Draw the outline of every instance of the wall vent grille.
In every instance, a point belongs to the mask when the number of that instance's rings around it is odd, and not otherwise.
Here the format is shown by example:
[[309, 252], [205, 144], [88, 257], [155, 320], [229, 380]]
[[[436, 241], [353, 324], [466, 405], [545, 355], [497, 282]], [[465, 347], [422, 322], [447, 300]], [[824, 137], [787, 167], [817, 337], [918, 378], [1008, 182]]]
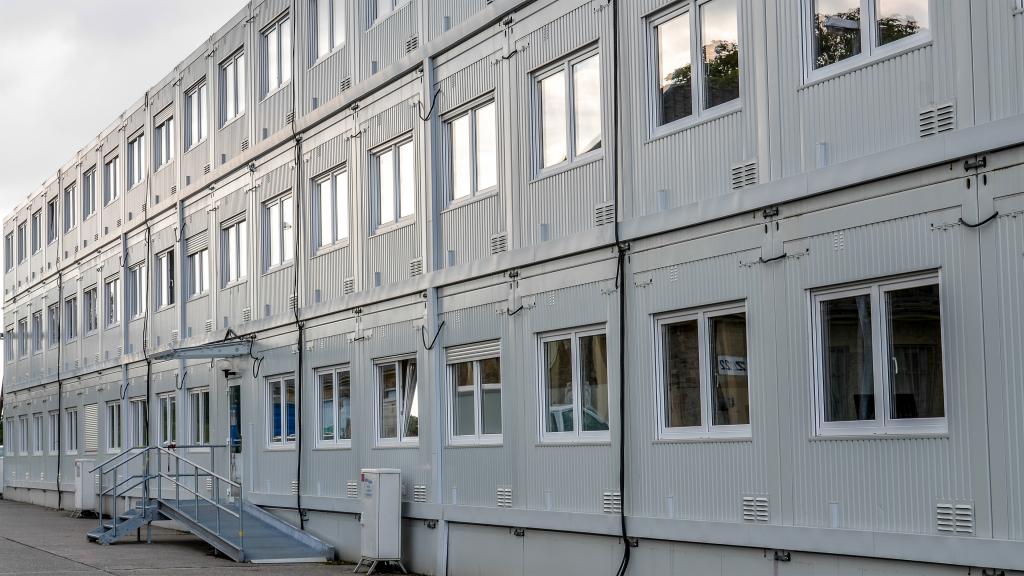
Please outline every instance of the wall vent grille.
[[208, 164], [205, 164], [203, 170], [203, 174], [209, 174], [211, 170], [211, 166], [208, 162]]
[[351, 76], [346, 78], [342, 79], [340, 87], [343, 92], [349, 90], [352, 86], [352, 80]]
[[244, 151], [248, 149], [249, 147], [249, 139], [247, 138], [242, 140], [241, 145], [241, 150]]
[[174, 195], [177, 191], [177, 189], [176, 185], [172, 185], [170, 189], [170, 194]]
[[299, 491], [299, 487], [298, 482], [297, 480], [291, 480], [290, 485], [290, 494], [294, 495], [298, 495]]
[[413, 36], [407, 39], [405, 48], [407, 53], [413, 52], [417, 49], [419, 45], [419, 41], [418, 36]]
[[207, 319], [205, 323], [205, 332], [210, 333], [208, 332], [212, 332], [214, 323], [213, 319]]
[[298, 309], [298, 299], [297, 294], [293, 293], [289, 295], [289, 308], [294, 311]]
[[622, 512], [622, 500], [620, 492], [604, 492], [602, 498], [602, 509], [605, 514], [618, 514]]
[[731, 189], [739, 189], [751, 186], [756, 185], [758, 181], [758, 171], [757, 160], [733, 165], [730, 172], [731, 178]]
[[491, 236], [489, 242], [489, 249], [491, 254], [498, 254], [507, 251], [507, 237], [506, 233], [500, 233]]
[[743, 521], [747, 522], [766, 523], [769, 521], [769, 500], [767, 496], [757, 496], [751, 495], [742, 497], [742, 513]]
[[954, 102], [947, 103], [924, 109], [919, 112], [919, 135], [923, 138], [935, 135], [944, 132], [952, 130], [956, 128], [956, 111]]
[[498, 507], [507, 508], [512, 508], [513, 494], [512, 488], [496, 488], [496, 503]]
[[173, 346], [177, 343], [179, 336], [179, 331], [177, 330], [172, 330], [169, 345]]
[[417, 258], [409, 261], [409, 273], [410, 277], [420, 276], [423, 272], [423, 262], [422, 258]]
[[344, 294], [350, 294], [354, 292], [354, 277], [348, 277], [343, 280], [343, 290]]
[[359, 496], [358, 483], [354, 482], [348, 482], [346, 485], [346, 496], [349, 498], [358, 498]]
[[425, 485], [414, 485], [413, 490], [413, 498], [414, 502], [424, 503], [427, 502], [427, 489]]
[[594, 226], [600, 226], [614, 223], [615, 219], [615, 208], [613, 203], [603, 203], [595, 206], [594, 211]]
[[252, 318], [252, 311], [250, 307], [245, 307], [242, 311], [242, 322], [250, 322]]
[[936, 506], [936, 526], [938, 531], [942, 533], [957, 534], [974, 534], [974, 512], [972, 503], [964, 502], [939, 502]]
[[294, 110], [290, 110], [286, 115], [285, 118], [285, 124], [289, 124], [293, 122], [295, 117]]

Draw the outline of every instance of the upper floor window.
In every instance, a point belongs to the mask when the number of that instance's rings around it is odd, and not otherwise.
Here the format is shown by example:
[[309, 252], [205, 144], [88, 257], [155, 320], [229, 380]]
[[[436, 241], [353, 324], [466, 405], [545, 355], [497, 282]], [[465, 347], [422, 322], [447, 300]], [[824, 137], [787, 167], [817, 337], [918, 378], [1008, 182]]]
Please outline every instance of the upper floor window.
[[928, 274], [915, 277], [889, 280], [814, 292], [812, 296], [812, 317], [817, 418], [818, 434], [879, 434], [909, 432], [942, 432], [946, 429], [943, 372], [942, 317], [938, 274]]
[[145, 174], [145, 159], [144, 155], [145, 147], [145, 137], [144, 133], [140, 133], [128, 142], [127, 153], [127, 168], [128, 188], [130, 189], [143, 181]]
[[296, 438], [296, 394], [295, 381], [292, 376], [267, 378], [267, 397], [268, 441], [271, 446], [281, 446], [288, 445], [294, 442]]
[[163, 252], [157, 256], [156, 281], [157, 290], [156, 297], [156, 308], [159, 309], [174, 304], [175, 298], [174, 280], [175, 276], [175, 266], [174, 249]]
[[64, 210], [63, 219], [64, 225], [63, 230], [66, 235], [76, 224], [76, 203], [75, 199], [76, 193], [76, 185], [72, 184], [64, 189]]
[[64, 333], [66, 343], [72, 341], [78, 336], [78, 301], [77, 297], [73, 296], [66, 299], [64, 303], [64, 315], [63, 322], [59, 329]]
[[543, 361], [541, 370], [543, 407], [542, 422], [542, 438], [550, 440], [575, 440], [588, 438], [607, 441], [609, 426], [609, 395], [607, 367], [608, 363], [605, 333], [599, 330], [582, 330], [541, 337], [541, 350]]
[[23, 318], [18, 321], [17, 335], [18, 349], [18, 357], [25, 357], [29, 354], [28, 343], [28, 334], [29, 336], [28, 322], [28, 318]]
[[27, 223], [23, 222], [17, 226], [17, 260], [20, 265], [27, 257]]
[[54, 198], [47, 202], [47, 245], [55, 242], [58, 236], [58, 199]]
[[262, 80], [263, 91], [262, 96], [266, 96], [288, 82], [291, 78], [291, 29], [289, 17], [284, 17], [273, 24], [262, 32], [262, 41], [264, 58]]
[[204, 80], [186, 92], [184, 109], [185, 117], [185, 150], [189, 150], [207, 137], [208, 127], [208, 107], [207, 84]]
[[5, 271], [8, 272], [12, 270], [15, 266], [14, 245], [14, 237], [13, 233], [9, 233], [5, 235], [4, 244], [4, 259]]
[[145, 313], [147, 301], [147, 280], [146, 265], [143, 263], [129, 268], [127, 279], [127, 307], [129, 320], [140, 317]]
[[379, 443], [418, 442], [418, 411], [417, 366], [415, 358], [405, 358], [378, 363], [376, 367], [377, 373], [377, 438]]
[[416, 163], [413, 142], [409, 140], [391, 145], [377, 152], [373, 157], [376, 222], [378, 226], [390, 224], [415, 214], [415, 167]]
[[246, 83], [245, 60], [244, 52], [240, 51], [221, 63], [220, 68], [221, 103], [220, 124], [224, 125], [245, 112], [246, 100], [245, 95]]
[[387, 17], [400, 7], [407, 3], [410, 0], [369, 0], [373, 17], [373, 21], [379, 21]]
[[334, 444], [349, 445], [352, 437], [351, 414], [351, 388], [350, 373], [347, 368], [332, 368], [319, 371], [317, 375], [319, 402], [319, 432], [318, 443], [323, 444]]
[[15, 352], [14, 348], [15, 344], [15, 331], [12, 325], [12, 327], [6, 329], [4, 339], [5, 361], [9, 363], [15, 361]]
[[60, 303], [51, 304], [47, 309], [47, 325], [48, 343], [50, 347], [58, 345], [60, 341]]
[[247, 224], [245, 220], [241, 220], [224, 228], [222, 232], [223, 276], [222, 285], [227, 285], [245, 278], [247, 274], [248, 261], [247, 256], [249, 240], [247, 234]]
[[502, 431], [502, 385], [499, 342], [475, 344], [448, 349], [446, 355], [448, 367], [449, 401], [449, 432], [452, 443], [500, 442]]
[[853, 66], [874, 56], [880, 55], [928, 40], [929, 36], [929, 0], [805, 0], [806, 12], [809, 18], [808, 51], [811, 72], [843, 62]]
[[345, 21], [345, 2], [341, 0], [310, 0], [314, 6], [312, 12], [315, 18], [315, 57], [310, 59], [314, 61], [326, 55], [345, 43], [346, 34]]
[[328, 246], [345, 239], [349, 238], [349, 209], [348, 176], [346, 171], [342, 170], [331, 174], [325, 175], [314, 181], [316, 191], [314, 209], [316, 213], [313, 219], [319, 223], [316, 233], [316, 247]]
[[718, 436], [748, 436], [750, 432], [750, 405], [748, 392], [746, 314], [742, 306], [726, 306], [663, 316], [657, 320], [656, 351], [660, 436], [668, 438]]
[[189, 295], [193, 297], [205, 294], [209, 288], [209, 249], [203, 249], [188, 255], [189, 287]]
[[702, 3], [690, 4], [662, 15], [652, 21], [653, 38], [652, 43], [656, 52], [656, 95], [655, 124], [659, 126], [700, 115], [705, 111], [739, 99], [740, 93], [740, 78], [738, 11], [737, 0], [711, 0]]
[[114, 277], [106, 280], [104, 287], [105, 316], [105, 326], [110, 327], [116, 325], [120, 320], [120, 278]]
[[119, 159], [116, 155], [104, 164], [104, 205], [107, 205], [118, 198], [120, 193], [119, 186]]
[[32, 214], [31, 221], [31, 252], [34, 254], [40, 250], [42, 246], [42, 214], [41, 210], [37, 210]]
[[106, 404], [106, 447], [108, 452], [116, 452], [120, 450], [122, 445], [122, 413], [120, 401], [113, 401]]
[[265, 203], [263, 207], [264, 231], [264, 267], [265, 271], [292, 261], [294, 257], [294, 241], [292, 229], [293, 221], [293, 208], [291, 195], [286, 195]]
[[168, 118], [154, 128], [154, 171], [170, 163], [174, 158], [174, 148], [175, 144], [174, 129], [174, 118]]
[[84, 221], [95, 213], [96, 207], [96, 192], [95, 188], [96, 172], [94, 167], [83, 174], [82, 182], [83, 186], [82, 193], [82, 215]]
[[451, 199], [456, 200], [495, 188], [498, 182], [497, 157], [497, 126], [495, 101], [491, 101], [456, 117], [449, 121], [448, 125], [451, 189]]
[[94, 286], [84, 291], [84, 300], [83, 319], [85, 334], [88, 335], [94, 333], [98, 328], [98, 299], [97, 288]]
[[540, 114], [540, 166], [546, 168], [569, 162], [600, 149], [602, 145], [600, 55], [591, 52], [582, 56], [570, 59], [544, 72], [537, 77]]
[[210, 392], [209, 388], [202, 388], [189, 391], [189, 408], [190, 414], [188, 439], [191, 444], [196, 445], [205, 445], [210, 443]]
[[42, 311], [35, 311], [32, 316], [32, 349], [33, 353], [40, 353], [43, 349], [44, 330], [43, 319], [43, 315]]

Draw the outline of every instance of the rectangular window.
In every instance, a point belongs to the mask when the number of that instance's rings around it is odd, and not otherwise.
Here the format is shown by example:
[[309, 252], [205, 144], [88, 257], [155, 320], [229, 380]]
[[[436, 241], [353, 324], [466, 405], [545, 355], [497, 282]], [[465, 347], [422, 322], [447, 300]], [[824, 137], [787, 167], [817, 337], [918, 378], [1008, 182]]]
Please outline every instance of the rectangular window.
[[119, 158], [115, 156], [104, 164], [104, 205], [108, 205], [119, 197], [120, 192], [119, 185]]
[[407, 3], [410, 0], [369, 0], [372, 12], [374, 16], [374, 21], [379, 21], [389, 16], [400, 7]]
[[115, 401], [106, 404], [106, 438], [107, 442], [106, 447], [108, 452], [115, 452], [120, 451], [122, 444], [122, 413], [120, 401]]
[[418, 442], [419, 408], [417, 382], [417, 365], [415, 357], [377, 363], [377, 439], [380, 444], [411, 442]]
[[58, 431], [59, 423], [59, 413], [56, 411], [49, 411], [47, 420], [48, 424], [47, 443], [48, 453], [55, 456], [58, 452], [58, 443], [59, 435]]
[[146, 399], [140, 398], [129, 401], [129, 418], [128, 441], [130, 447], [144, 447], [149, 446], [148, 419], [148, 404]]
[[263, 57], [263, 98], [275, 91], [291, 79], [291, 29], [289, 17], [284, 17], [263, 31], [262, 35]]
[[33, 414], [33, 431], [32, 452], [36, 455], [40, 455], [43, 453], [44, 441], [44, 419], [41, 413]]
[[538, 76], [538, 96], [540, 111], [540, 166], [546, 168], [570, 161], [600, 149], [602, 145], [602, 132], [600, 56], [594, 52], [583, 56], [568, 60]]
[[609, 401], [608, 392], [606, 335], [601, 331], [577, 331], [542, 337], [541, 342], [543, 363], [542, 374], [542, 395], [545, 411], [542, 417], [542, 438], [549, 440], [572, 440], [584, 438], [607, 440], [609, 427]]
[[83, 320], [85, 335], [89, 335], [95, 332], [99, 328], [98, 301], [97, 289], [95, 286], [85, 290], [83, 294], [84, 301]]
[[[808, 45], [809, 67], [812, 72], [845, 62], [850, 67], [885, 54], [926, 41], [930, 38], [929, 27], [929, 0], [806, 0], [805, 8], [809, 21]], [[836, 66], [841, 70], [847, 66]]]
[[210, 392], [208, 388], [192, 390], [189, 393], [189, 408], [190, 412], [189, 429], [189, 442], [194, 445], [205, 445], [210, 443]]
[[350, 374], [348, 368], [332, 368], [319, 371], [317, 375], [319, 411], [319, 428], [320, 432], [318, 442], [324, 445], [350, 445], [352, 436], [351, 421], [351, 387]]
[[223, 62], [220, 67], [221, 103], [221, 127], [244, 113], [246, 104], [245, 94], [246, 78], [244, 52], [240, 51]]
[[62, 325], [60, 328], [64, 334], [66, 342], [70, 342], [77, 338], [78, 326], [78, 300], [76, 296], [65, 299], [64, 306], [64, 316]]
[[79, 416], [77, 408], [69, 408], [65, 410], [65, 434], [66, 442], [65, 449], [67, 454], [77, 454], [79, 447], [79, 430], [78, 426]]
[[264, 266], [265, 271], [292, 261], [294, 257], [294, 241], [292, 229], [293, 221], [293, 211], [292, 198], [289, 194], [269, 202], [263, 205], [264, 237]]
[[748, 388], [746, 314], [742, 305], [707, 309], [663, 316], [656, 321], [656, 364], [658, 371], [659, 428], [662, 438], [681, 438], [719, 436], [750, 436], [750, 409]]
[[120, 319], [120, 279], [115, 277], [107, 280], [104, 285], [104, 309], [105, 327], [111, 327], [119, 323]]
[[315, 232], [316, 236], [315, 247], [325, 247], [349, 238], [349, 209], [348, 176], [346, 171], [342, 170], [334, 173], [325, 175], [314, 182], [315, 190], [315, 214], [313, 220], [320, 223]]
[[19, 417], [18, 444], [18, 453], [21, 455], [28, 455], [29, 424], [27, 415]]
[[31, 223], [31, 252], [34, 254], [41, 250], [42, 244], [42, 211], [37, 211], [32, 214]]
[[185, 117], [185, 150], [189, 150], [206, 138], [208, 132], [207, 101], [207, 86], [204, 80], [186, 92], [184, 109]]
[[311, 12], [315, 19], [315, 24], [312, 28], [315, 32], [315, 53], [311, 61], [315, 62], [319, 58], [323, 57], [345, 43], [345, 2], [341, 0], [312, 0]]
[[20, 319], [18, 323], [17, 333], [18, 357], [24, 357], [28, 356], [28, 319]]
[[64, 226], [63, 230], [66, 235], [76, 224], [76, 212], [75, 207], [76, 185], [71, 183], [64, 191], [64, 209], [63, 218]]
[[475, 344], [447, 350], [449, 402], [449, 435], [452, 443], [500, 443], [502, 431], [502, 385], [499, 342], [485, 344]]
[[189, 296], [194, 297], [205, 294], [209, 288], [209, 249], [203, 249], [188, 256], [189, 286]]
[[158, 397], [159, 411], [159, 439], [160, 445], [165, 447], [176, 444], [177, 436], [177, 399], [174, 393], [162, 395]]
[[127, 149], [128, 189], [133, 188], [144, 180], [145, 174], [145, 137], [144, 133], [140, 133], [129, 141]]
[[451, 187], [451, 199], [456, 200], [497, 187], [497, 126], [495, 102], [492, 101], [453, 118], [448, 124]]
[[147, 271], [145, 263], [131, 267], [128, 271], [127, 297], [128, 313], [129, 318], [133, 319], [141, 317], [146, 312], [147, 298]]
[[173, 118], [169, 118], [154, 128], [154, 171], [170, 163], [174, 158], [175, 137], [174, 136], [174, 122]]
[[157, 296], [156, 306], [158, 310], [167, 306], [173, 305], [175, 300], [174, 280], [175, 276], [174, 251], [170, 250], [162, 253], [157, 256], [157, 267], [156, 274]]
[[23, 222], [18, 225], [17, 230], [17, 255], [19, 264], [23, 262], [27, 256], [27, 223]]
[[9, 363], [15, 360], [14, 342], [15, 336], [14, 328], [12, 327], [6, 329], [4, 340], [5, 361]]
[[47, 202], [47, 243], [48, 245], [56, 241], [58, 234], [58, 198], [54, 198]]
[[51, 304], [47, 309], [47, 323], [48, 343], [51, 348], [59, 344], [60, 340], [60, 303]]
[[296, 427], [296, 412], [295, 379], [290, 376], [270, 378], [267, 380], [268, 390], [268, 401], [267, 410], [269, 443], [271, 447], [289, 445], [295, 441]]
[[248, 239], [245, 219], [222, 229], [223, 277], [222, 285], [225, 286], [247, 277], [247, 263]]
[[391, 145], [373, 156], [377, 224], [381, 226], [393, 223], [415, 214], [416, 181], [415, 168], [416, 162], [413, 142], [409, 140]]
[[44, 336], [43, 321], [43, 315], [42, 311], [35, 311], [32, 316], [32, 349], [33, 353], [40, 353], [43, 349], [43, 340]]
[[91, 169], [84, 173], [82, 181], [83, 185], [82, 194], [82, 210], [83, 220], [87, 219], [95, 213], [96, 205], [96, 169]]
[[812, 295], [818, 409], [817, 420], [819, 434], [879, 434], [909, 432], [945, 432], [941, 302], [938, 275], [932, 274], [905, 279], [896, 279], [852, 287], [819, 291]]
[[12, 270], [15, 264], [14, 249], [14, 238], [13, 233], [9, 233], [5, 236], [4, 243], [4, 253], [5, 271], [8, 272]]

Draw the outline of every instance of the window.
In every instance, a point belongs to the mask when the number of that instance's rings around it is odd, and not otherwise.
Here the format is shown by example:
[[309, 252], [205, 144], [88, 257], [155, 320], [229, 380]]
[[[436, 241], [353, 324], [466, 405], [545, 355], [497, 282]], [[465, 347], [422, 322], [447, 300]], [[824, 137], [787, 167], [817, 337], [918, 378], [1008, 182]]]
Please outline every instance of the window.
[[221, 127], [245, 112], [245, 89], [246, 85], [244, 52], [239, 51], [220, 65], [221, 101]]
[[32, 450], [33, 454], [39, 455], [43, 453], [44, 439], [44, 419], [41, 413], [33, 414], [33, 429]]
[[270, 201], [263, 206], [264, 222], [264, 271], [292, 261], [294, 257], [294, 241], [292, 229], [293, 217], [292, 196], [288, 195]]
[[48, 428], [47, 441], [48, 453], [55, 455], [58, 453], [58, 444], [59, 434], [58, 430], [59, 424], [59, 413], [56, 411], [50, 411], [48, 414]]
[[147, 401], [141, 398], [135, 399], [129, 401], [129, 412], [128, 445], [131, 447], [145, 447], [149, 445], [148, 422]]
[[829, 67], [844, 62], [852, 66], [879, 55], [929, 40], [929, 0], [805, 0], [809, 23], [808, 43], [809, 67], [812, 71]]
[[879, 434], [907, 432], [943, 432], [945, 428], [941, 307], [938, 275], [932, 274], [909, 278], [890, 280], [858, 286], [819, 291], [812, 295], [818, 433], [823, 434]]
[[192, 390], [189, 393], [189, 407], [190, 411], [189, 432], [189, 442], [194, 445], [205, 445], [210, 443], [210, 392], [208, 388]]
[[104, 164], [104, 205], [107, 205], [118, 198], [120, 193], [118, 177], [119, 169], [119, 158], [115, 156]]
[[328, 174], [315, 181], [315, 207], [316, 213], [313, 220], [320, 222], [315, 233], [317, 237], [315, 243], [316, 247], [328, 246], [340, 241], [345, 240], [349, 237], [349, 209], [348, 174], [343, 170], [332, 174]]
[[8, 272], [12, 270], [15, 264], [14, 253], [14, 240], [13, 233], [9, 233], [5, 236], [4, 249], [4, 253], [5, 271]]
[[67, 454], [76, 454], [79, 449], [78, 416], [78, 408], [67, 408], [65, 412], [66, 443], [65, 448]]
[[203, 249], [188, 256], [189, 286], [189, 292], [190, 296], [195, 297], [206, 293], [209, 288], [209, 249]]
[[18, 320], [17, 337], [18, 354], [19, 358], [28, 356], [28, 319], [23, 318]]
[[223, 286], [244, 279], [247, 275], [247, 267], [248, 261], [247, 257], [249, 238], [248, 240], [246, 221], [241, 220], [223, 229], [222, 234], [223, 268]]
[[744, 306], [731, 306], [667, 315], [656, 321], [656, 356], [660, 435], [665, 438], [678, 438], [720, 436], [750, 436], [750, 410], [748, 386], [746, 315]]
[[740, 99], [740, 69], [739, 52], [738, 9], [736, 0], [712, 0], [698, 4], [695, 10], [692, 5], [662, 15], [652, 21], [652, 43], [655, 53], [656, 92], [655, 121], [656, 126], [671, 124], [687, 118], [699, 117], [706, 111]]
[[76, 225], [75, 216], [76, 218], [75, 205], [76, 188], [75, 184], [70, 184], [64, 191], [64, 212], [63, 217], [64, 227], [63, 229], [65, 234], [69, 232]]
[[78, 324], [78, 304], [77, 297], [72, 297], [65, 299], [64, 306], [64, 317], [62, 326], [60, 327], [64, 334], [66, 342], [70, 342], [77, 338]]
[[268, 378], [268, 427], [269, 443], [271, 447], [288, 445], [295, 441], [296, 427], [295, 417], [296, 413], [295, 380], [291, 376]]
[[319, 412], [319, 431], [318, 443], [326, 445], [338, 444], [343, 445], [350, 445], [352, 436], [351, 421], [351, 389], [350, 374], [348, 368], [332, 368], [317, 372]]
[[500, 342], [477, 344], [447, 350], [450, 425], [449, 432], [452, 443], [500, 442], [502, 431], [502, 393], [500, 355]]
[[140, 133], [128, 142], [127, 155], [127, 168], [128, 188], [131, 189], [143, 181], [145, 174], [145, 159], [144, 155], [145, 143], [145, 138], [144, 133]]
[[47, 244], [50, 244], [56, 241], [58, 234], [58, 198], [52, 198], [47, 205]]
[[417, 366], [415, 358], [408, 358], [378, 363], [377, 368], [378, 385], [377, 418], [377, 440], [382, 444], [418, 441], [418, 413]]
[[375, 21], [379, 21], [387, 17], [401, 6], [407, 3], [409, 0], [370, 0], [373, 11]]
[[315, 53], [311, 61], [315, 61], [319, 58], [326, 55], [345, 43], [346, 36], [344, 2], [343, 0], [312, 0], [313, 5], [311, 12], [314, 16], [316, 21], [315, 29]]
[[592, 53], [581, 57], [569, 60], [546, 72], [538, 78], [540, 117], [541, 167], [546, 168], [570, 161], [600, 149], [602, 145], [601, 110], [601, 93], [600, 56]]
[[[129, 318], [133, 319], [141, 317], [146, 312], [147, 298], [147, 275], [146, 266], [144, 263], [131, 267], [128, 271], [127, 297], [128, 313]], [[169, 292], [173, 297], [173, 289]], [[173, 278], [173, 264], [171, 267]]]
[[570, 440], [584, 438], [608, 439], [609, 419], [606, 337], [602, 331], [580, 331], [542, 337], [541, 342], [543, 365], [541, 378], [544, 409], [542, 428], [542, 439]]
[[6, 329], [4, 340], [5, 361], [9, 363], [15, 361], [14, 343], [15, 335], [13, 327]]
[[19, 416], [18, 453], [21, 455], [28, 455], [28, 445], [29, 429], [28, 416]]
[[27, 223], [22, 222], [17, 226], [17, 255], [19, 264], [23, 262], [27, 256]]
[[154, 128], [154, 171], [170, 163], [174, 158], [174, 148], [175, 144], [174, 131], [174, 122], [173, 118], [168, 118]]
[[120, 320], [120, 279], [116, 277], [107, 280], [104, 285], [105, 319], [105, 327], [110, 327], [116, 325]]
[[157, 297], [156, 306], [158, 310], [164, 307], [169, 306], [174, 304], [174, 279], [175, 275], [174, 254], [174, 250], [169, 250], [162, 253], [157, 256], [157, 268], [156, 273]]
[[47, 307], [47, 321], [48, 343], [50, 347], [58, 345], [60, 341], [60, 303], [55, 303]]
[[83, 220], [87, 219], [95, 213], [96, 205], [95, 187], [96, 173], [95, 169], [91, 169], [84, 173], [82, 181], [83, 185], [82, 194], [82, 214]]
[[291, 79], [291, 32], [290, 21], [289, 17], [284, 17], [262, 32], [262, 40], [264, 61], [262, 78], [263, 92], [261, 96], [265, 97], [286, 83]]
[[44, 335], [43, 324], [43, 315], [42, 311], [35, 311], [32, 316], [32, 349], [33, 353], [40, 353], [43, 349], [43, 339]]
[[31, 252], [34, 254], [40, 250], [42, 246], [42, 215], [41, 211], [37, 211], [32, 214], [31, 223]]
[[497, 126], [495, 102], [491, 101], [451, 120], [448, 125], [450, 163], [451, 197], [454, 201], [497, 187]]
[[119, 401], [107, 403], [106, 411], [107, 451], [112, 452], [120, 451], [121, 447], [122, 422], [121, 405]]
[[99, 325], [98, 318], [98, 310], [97, 289], [95, 286], [85, 290], [83, 294], [84, 301], [83, 320], [85, 334], [88, 335], [96, 331]]
[[374, 155], [374, 167], [377, 225], [383, 225], [393, 223], [415, 214], [415, 161], [413, 141], [409, 140], [392, 145]]
[[162, 395], [158, 397], [159, 412], [159, 439], [161, 447], [176, 444], [177, 418], [177, 399], [174, 393]]
[[184, 109], [185, 117], [185, 149], [189, 150], [206, 138], [208, 133], [207, 102], [207, 86], [204, 80], [186, 92]]

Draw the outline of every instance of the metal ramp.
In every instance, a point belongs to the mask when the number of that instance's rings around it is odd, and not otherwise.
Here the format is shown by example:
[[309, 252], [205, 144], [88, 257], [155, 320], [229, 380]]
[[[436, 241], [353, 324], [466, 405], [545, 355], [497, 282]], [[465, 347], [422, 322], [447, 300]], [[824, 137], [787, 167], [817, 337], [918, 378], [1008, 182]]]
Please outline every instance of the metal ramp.
[[[294, 527], [259, 507], [245, 502], [242, 486], [166, 448], [150, 447], [131, 450], [93, 469], [98, 478], [99, 526], [87, 533], [88, 540], [107, 545], [133, 533], [140, 537], [145, 527], [147, 542], [152, 542], [150, 524], [158, 520], [174, 520], [223, 554], [238, 562], [268, 563], [283, 562], [324, 562], [335, 558], [335, 549], [311, 535]], [[203, 445], [211, 450], [224, 447]]]

